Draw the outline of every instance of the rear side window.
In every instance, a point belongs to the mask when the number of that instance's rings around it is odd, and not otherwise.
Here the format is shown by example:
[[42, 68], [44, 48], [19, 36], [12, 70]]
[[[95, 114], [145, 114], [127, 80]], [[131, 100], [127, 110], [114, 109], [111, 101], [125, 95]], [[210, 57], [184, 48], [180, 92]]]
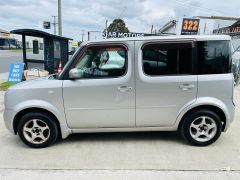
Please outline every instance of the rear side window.
[[197, 42], [197, 68], [198, 74], [220, 74], [229, 73], [230, 71], [230, 65], [231, 53], [229, 41], [201, 41]]
[[143, 56], [143, 69], [144, 73], [151, 76], [168, 75], [188, 74], [192, 74], [192, 42], [183, 42], [179, 43], [160, 43], [145, 45], [142, 50]]

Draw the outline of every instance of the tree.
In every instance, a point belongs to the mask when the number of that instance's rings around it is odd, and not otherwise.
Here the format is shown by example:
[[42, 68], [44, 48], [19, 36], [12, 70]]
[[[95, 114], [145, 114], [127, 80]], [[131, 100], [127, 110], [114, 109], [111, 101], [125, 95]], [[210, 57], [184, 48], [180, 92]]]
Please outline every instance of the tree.
[[114, 19], [112, 23], [107, 27], [107, 31], [110, 32], [121, 32], [128, 33], [129, 31], [129, 30], [125, 23], [122, 19]]

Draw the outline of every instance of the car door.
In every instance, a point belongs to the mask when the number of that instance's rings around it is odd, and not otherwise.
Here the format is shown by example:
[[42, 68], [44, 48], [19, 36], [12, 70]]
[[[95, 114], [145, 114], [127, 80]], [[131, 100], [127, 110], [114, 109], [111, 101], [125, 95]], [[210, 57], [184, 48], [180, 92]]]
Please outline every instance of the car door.
[[194, 102], [197, 96], [197, 75], [194, 75], [193, 71], [194, 63], [193, 58], [195, 54], [194, 41], [188, 40], [184, 41], [180, 41], [172, 42], [174, 41], [144, 42], [136, 42], [136, 64], [137, 68], [136, 75], [136, 125], [139, 126], [150, 127], [163, 126], [170, 127], [175, 123], [177, 116], [181, 109]]
[[68, 126], [73, 129], [86, 128], [106, 128], [127, 127], [131, 127], [135, 126], [135, 88], [133, 68], [134, 58], [134, 42], [124, 42], [126, 43], [113, 44], [109, 43], [95, 44], [88, 44], [81, 56], [76, 59], [70, 69], [75, 68], [79, 74], [79, 78], [72, 80], [68, 79], [63, 81], [63, 94], [65, 110]]

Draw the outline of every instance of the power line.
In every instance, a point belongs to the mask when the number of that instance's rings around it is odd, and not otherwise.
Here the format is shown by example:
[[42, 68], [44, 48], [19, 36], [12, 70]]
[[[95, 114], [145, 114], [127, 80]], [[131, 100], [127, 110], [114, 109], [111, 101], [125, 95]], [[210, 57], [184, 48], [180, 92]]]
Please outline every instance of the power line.
[[[193, 5], [195, 4], [191, 4], [178, 0], [172, 0], [182, 5], [182, 7], [188, 8], [186, 6], [186, 5], [191, 7], [195, 7], [199, 9], [205, 10], [212, 11], [219, 13], [224, 14], [224, 12], [217, 10], [205, 7], [197, 5], [198, 4]], [[206, 12], [210, 14], [212, 13], [208, 12]]]
[[123, 15], [127, 9], [127, 8], [126, 4], [123, 8], [123, 9], [119, 17], [122, 18]]

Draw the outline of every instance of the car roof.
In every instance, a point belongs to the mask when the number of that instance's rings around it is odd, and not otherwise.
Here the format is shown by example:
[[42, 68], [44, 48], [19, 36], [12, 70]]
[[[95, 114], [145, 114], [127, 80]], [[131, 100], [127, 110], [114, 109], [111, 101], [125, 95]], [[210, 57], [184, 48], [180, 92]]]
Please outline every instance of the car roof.
[[231, 37], [228, 35], [170, 35], [168, 36], [146, 36], [142, 37], [124, 38], [114, 38], [104, 39], [91, 41], [87, 41], [83, 44], [93, 43], [108, 42], [115, 42], [132, 41], [143, 41], [160, 40], [182, 40], [193, 39], [197, 41], [203, 41], [220, 40], [231, 40]]

